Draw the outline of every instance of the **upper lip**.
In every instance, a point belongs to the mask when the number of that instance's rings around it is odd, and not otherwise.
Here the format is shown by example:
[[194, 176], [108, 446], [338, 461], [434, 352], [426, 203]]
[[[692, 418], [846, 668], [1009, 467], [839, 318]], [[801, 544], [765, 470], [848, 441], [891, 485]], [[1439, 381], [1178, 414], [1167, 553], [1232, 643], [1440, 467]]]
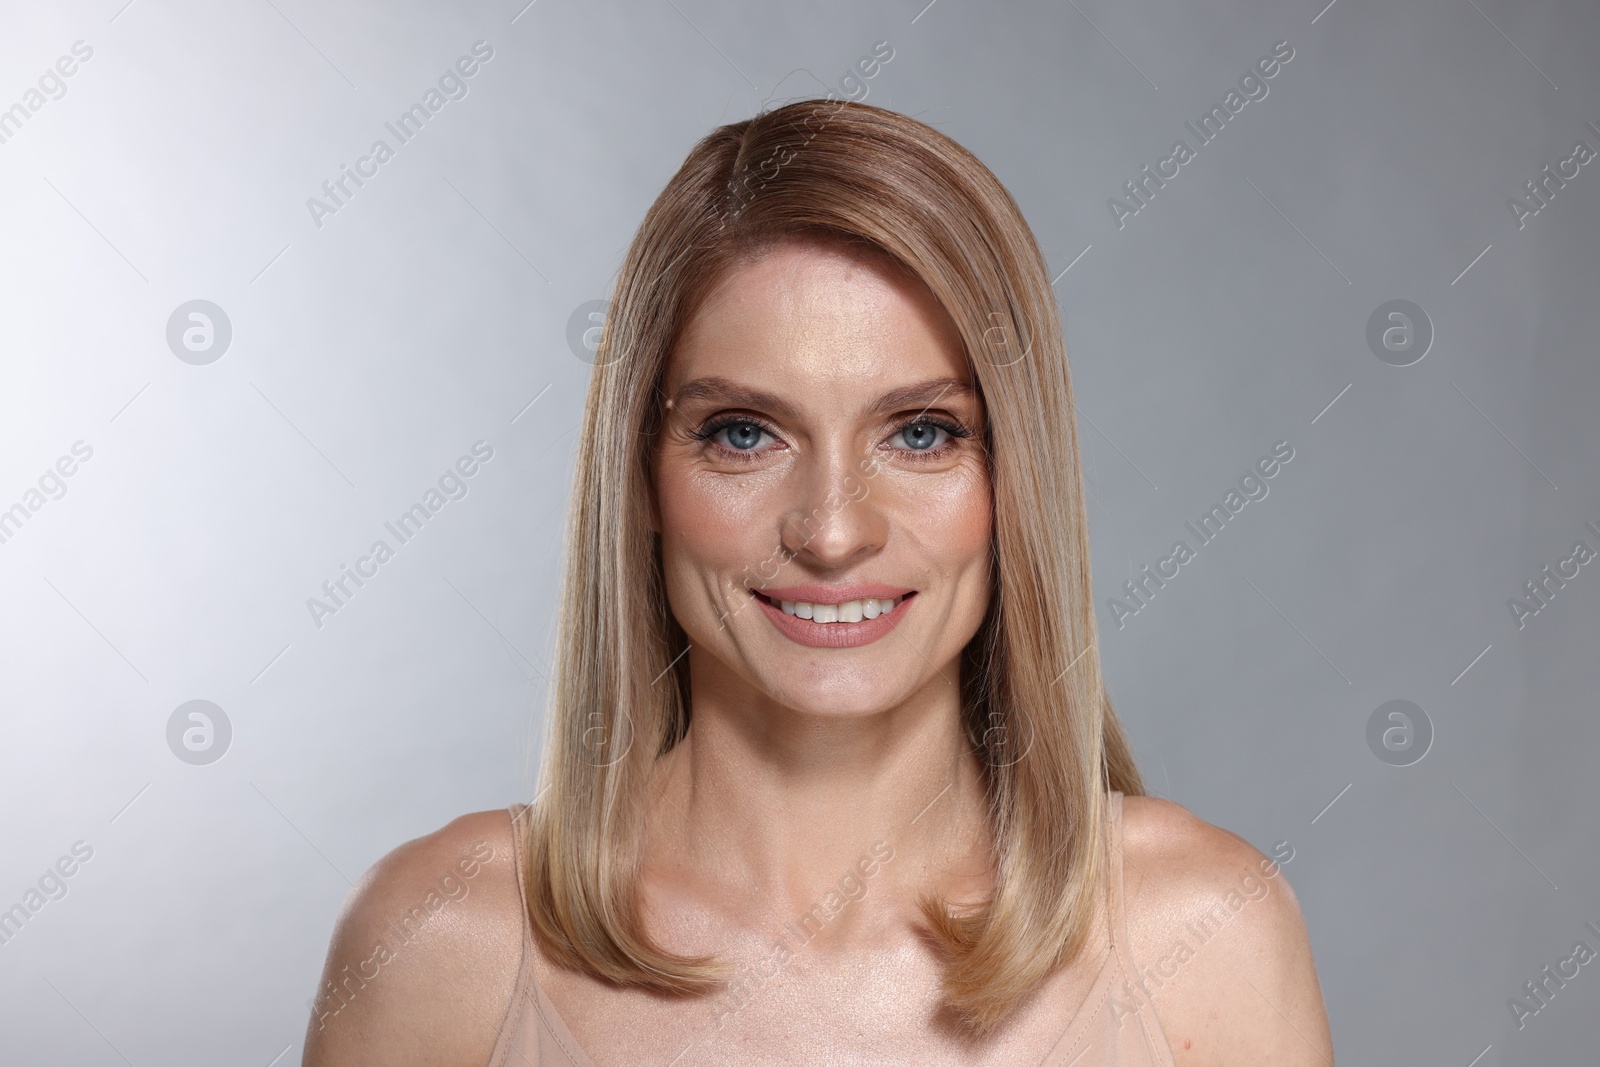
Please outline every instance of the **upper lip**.
[[831, 585], [812, 584], [786, 587], [754, 588], [750, 590], [775, 601], [781, 601], [832, 604], [840, 604], [867, 598], [889, 600], [916, 592], [912, 589], [877, 583], [853, 583], [845, 585]]

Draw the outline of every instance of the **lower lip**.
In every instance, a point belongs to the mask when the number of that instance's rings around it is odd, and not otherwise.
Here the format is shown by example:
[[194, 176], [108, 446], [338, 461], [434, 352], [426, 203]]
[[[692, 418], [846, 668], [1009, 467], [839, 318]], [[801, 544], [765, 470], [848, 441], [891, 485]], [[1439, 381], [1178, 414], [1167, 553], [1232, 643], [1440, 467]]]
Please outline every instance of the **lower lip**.
[[758, 604], [780, 632], [795, 642], [809, 647], [828, 648], [849, 648], [865, 645], [878, 640], [898, 625], [915, 599], [915, 593], [909, 594], [890, 612], [874, 619], [851, 623], [820, 623], [785, 613], [780, 606], [771, 603], [752, 593]]

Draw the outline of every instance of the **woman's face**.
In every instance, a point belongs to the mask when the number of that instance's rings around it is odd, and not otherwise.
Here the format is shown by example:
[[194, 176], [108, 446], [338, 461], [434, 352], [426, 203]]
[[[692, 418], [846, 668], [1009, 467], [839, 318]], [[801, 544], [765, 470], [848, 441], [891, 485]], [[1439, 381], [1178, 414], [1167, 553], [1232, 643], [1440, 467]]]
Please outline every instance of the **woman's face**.
[[660, 534], [670, 608], [694, 647], [695, 691], [755, 708], [764, 697], [797, 711], [838, 718], [882, 711], [959, 682], [959, 654], [981, 624], [989, 601], [991, 486], [982, 444], [984, 414], [953, 323], [922, 283], [851, 252], [788, 241], [731, 274], [689, 322], [664, 372], [666, 421], [653, 458], [654, 528]]

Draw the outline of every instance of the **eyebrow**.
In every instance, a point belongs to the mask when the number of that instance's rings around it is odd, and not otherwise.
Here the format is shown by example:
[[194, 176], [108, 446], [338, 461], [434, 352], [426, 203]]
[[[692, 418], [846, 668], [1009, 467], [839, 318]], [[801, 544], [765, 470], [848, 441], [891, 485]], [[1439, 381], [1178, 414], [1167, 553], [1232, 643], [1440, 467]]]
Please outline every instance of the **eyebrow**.
[[[679, 388], [673, 398], [674, 406], [695, 400], [711, 400], [767, 410], [786, 418], [797, 419], [800, 411], [788, 400], [775, 394], [741, 385], [729, 379], [717, 376], [708, 376], [689, 381]], [[949, 393], [967, 399], [975, 398], [976, 393], [970, 382], [954, 377], [940, 377], [891, 390], [866, 407], [862, 413], [868, 415], [883, 415], [915, 405], [930, 406]]]

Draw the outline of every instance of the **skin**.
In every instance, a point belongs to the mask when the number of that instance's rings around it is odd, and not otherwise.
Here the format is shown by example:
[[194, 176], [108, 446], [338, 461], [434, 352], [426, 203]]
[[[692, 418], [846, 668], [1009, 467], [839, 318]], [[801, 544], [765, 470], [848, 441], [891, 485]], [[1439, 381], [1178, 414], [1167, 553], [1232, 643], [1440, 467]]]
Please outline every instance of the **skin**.
[[[758, 1053], [825, 1062], [1008, 1062], [1042, 1055], [1066, 1024], [1103, 957], [1065, 967], [1007, 1032], [986, 1043], [964, 1043], [926, 1010], [942, 968], [915, 930], [917, 897], [931, 887], [954, 899], [979, 899], [990, 887], [979, 765], [961, 736], [958, 658], [987, 611], [992, 526], [990, 484], [980, 442], [985, 411], [974, 393], [947, 386], [885, 412], [868, 410], [883, 393], [940, 378], [972, 383], [953, 324], [921, 283], [841, 247], [789, 243], [734, 272], [699, 310], [668, 363], [661, 391], [667, 418], [652, 462], [652, 526], [661, 536], [669, 605], [689, 637], [693, 724], [687, 738], [659, 763], [649, 814], [641, 901], [651, 933], [667, 951], [709, 954], [778, 974], [779, 993], [699, 1008], [537, 965], [540, 984], [595, 1062], [700, 1062], [747, 1062]], [[1158, 975], [1128, 1007], [1155, 1013], [1179, 1067], [1332, 1064], [1331, 1038], [1300, 909], [1286, 878], [1251, 845], [1165, 800], [1127, 797], [1123, 814], [1129, 950]], [[308, 1066], [485, 1064], [517, 979], [522, 923], [505, 812], [475, 812], [393, 851], [364, 876], [339, 917], [324, 981], [367, 961], [394, 921], [476, 845], [494, 850], [464, 897], [445, 906], [344, 1002], [328, 996], [307, 1035]], [[903, 623], [877, 642], [851, 649], [810, 649], [783, 636], [751, 600], [744, 581], [766, 561], [778, 562], [772, 585], [869, 580], [917, 589]], [[1170, 959], [1176, 937], [1225, 901], [1253, 871], [1258, 890], [1181, 966]], [[789, 925], [842, 888], [860, 890], [780, 965], [762, 965]], [[696, 394], [686, 384], [717, 377], [788, 403]], [[725, 426], [702, 440], [709, 423], [732, 416], [759, 421]], [[957, 424], [968, 438], [926, 425], [928, 418]], [[893, 858], [859, 867], [875, 845]]]

